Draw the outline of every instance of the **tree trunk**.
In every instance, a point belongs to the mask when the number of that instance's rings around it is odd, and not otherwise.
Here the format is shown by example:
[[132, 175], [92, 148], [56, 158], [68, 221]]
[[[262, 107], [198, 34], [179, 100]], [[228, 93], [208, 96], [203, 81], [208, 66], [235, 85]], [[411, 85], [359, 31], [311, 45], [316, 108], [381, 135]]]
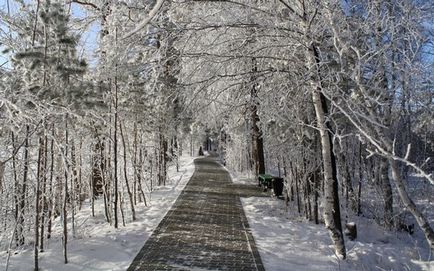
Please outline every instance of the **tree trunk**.
[[290, 198], [290, 186], [288, 180], [289, 176], [288, 174], [286, 161], [285, 157], [282, 157], [283, 171], [284, 180], [285, 198], [285, 210], [287, 213], [289, 204]]
[[257, 67], [257, 63], [256, 58], [252, 58], [252, 79], [251, 77], [252, 84], [250, 96], [250, 114], [251, 124], [252, 148], [252, 157], [254, 161], [255, 175], [257, 179], [259, 174], [265, 174], [265, 163], [264, 154], [263, 139], [262, 132], [258, 125], [260, 121], [258, 113], [258, 88], [256, 80]]
[[[14, 232], [16, 246], [17, 245], [19, 244], [18, 235], [19, 237], [18, 228], [19, 220], [20, 214], [19, 216], [20, 211], [19, 196], [20, 195], [18, 178], [17, 173], [16, 159], [15, 155], [12, 158], [13, 175], [14, 181], [14, 200], [15, 210], [14, 214], [16, 226]], [[13, 149], [15, 154], [16, 148], [15, 141], [15, 136], [13, 132], [11, 132], [11, 136]]]
[[162, 167], [163, 181], [163, 185], [166, 186], [167, 176], [167, 164], [169, 160], [168, 153], [168, 140], [163, 136], [163, 149], [162, 156], [163, 162]]
[[311, 92], [313, 104], [315, 111], [317, 123], [320, 135], [323, 162], [324, 180], [325, 191], [324, 192], [324, 218], [326, 226], [330, 233], [331, 238], [334, 244], [336, 254], [344, 259], [346, 258], [346, 252], [342, 228], [340, 210], [337, 174], [335, 157], [333, 151], [333, 143], [330, 134], [330, 130], [326, 122], [327, 106], [325, 100], [321, 92], [321, 82], [319, 78], [319, 61], [316, 49], [312, 44], [306, 54], [307, 63], [310, 73], [314, 77], [311, 81]]
[[[154, 170], [154, 164], [152, 158], [153, 157], [149, 157], [149, 161], [150, 167], [149, 165], [150, 171], [150, 192], [154, 191], [153, 190], [154, 175], [157, 174], [153, 172], [157, 170]], [[154, 154], [155, 160], [155, 164], [156, 162], [155, 168], [158, 168], [158, 162], [157, 149], [156, 148]]]
[[158, 147], [158, 151], [157, 149], [155, 154], [156, 160], [156, 172], [158, 180], [158, 185], [159, 187], [162, 183], [162, 165], [163, 161], [162, 156], [162, 138], [161, 131], [159, 131], [159, 136]]
[[95, 196], [96, 198], [94, 191], [95, 191], [94, 182], [94, 178], [95, 158], [95, 153], [93, 153], [91, 157], [92, 172], [91, 173], [89, 180], [89, 190], [90, 194], [89, 195], [91, 203], [91, 209], [92, 217], [95, 217]]
[[313, 183], [313, 178], [314, 180], [313, 173], [308, 174], [311, 175], [306, 179], [305, 194], [305, 200], [306, 218], [309, 220], [313, 219], [312, 218], [311, 202], [310, 198], [311, 192], [311, 183]]
[[117, 136], [118, 114], [118, 92], [117, 79], [115, 76], [115, 80], [114, 107], [114, 136], [113, 140], [114, 162], [114, 193], [113, 191], [114, 197], [114, 226], [117, 230], [118, 226], [118, 207], [119, 203], [118, 186], [118, 143]]
[[159, 128], [159, 147], [158, 162], [159, 160], [158, 167], [158, 185], [162, 185], [164, 186], [166, 185], [167, 173], [167, 167], [168, 155], [167, 153], [168, 149], [168, 145], [167, 140], [163, 134], [161, 130], [161, 128]]
[[359, 142], [358, 159], [358, 178], [357, 205], [357, 215], [359, 216], [362, 214], [361, 205], [362, 184], [363, 178], [363, 168], [362, 149], [362, 144], [363, 143]]
[[103, 187], [102, 172], [105, 168], [104, 163], [104, 155], [103, 157], [104, 150], [104, 146], [103, 141], [96, 132], [94, 137], [95, 143], [93, 150], [92, 176], [91, 185], [92, 187], [93, 199], [98, 196], [102, 194]]
[[82, 182], [82, 171], [83, 165], [82, 150], [83, 140], [80, 136], [79, 151], [79, 161], [78, 166], [77, 187], [78, 195], [79, 209], [80, 211], [82, 207], [82, 203], [84, 199], [82, 201], [82, 191], [83, 187]]
[[126, 184], [127, 190], [127, 192], [129, 196], [130, 205], [132, 213], [132, 220], [134, 221], [136, 220], [135, 207], [134, 209], [133, 195], [130, 188], [128, 179], [127, 164], [127, 150], [126, 152], [127, 147], [123, 131], [122, 127], [122, 123], [120, 123], [119, 127], [120, 129], [121, 137], [123, 145], [124, 165], [124, 176]]
[[17, 226], [18, 240], [18, 245], [24, 245], [25, 240], [23, 235], [24, 229], [24, 223], [25, 197], [27, 189], [27, 184], [29, 165], [29, 150], [30, 138], [29, 140], [30, 134], [30, 129], [29, 125], [26, 125], [26, 136], [24, 146], [24, 160], [23, 177], [23, 181], [21, 187], [20, 195], [19, 210], [18, 215], [19, 217]]
[[393, 198], [392, 189], [388, 175], [389, 169], [388, 161], [386, 159], [380, 158], [380, 163], [379, 167], [380, 173], [379, 179], [380, 183], [379, 183], [384, 203], [384, 219], [385, 227], [390, 230], [393, 226]]
[[[138, 134], [137, 119], [137, 115], [134, 122], [133, 133], [134, 133], [133, 148], [133, 160], [134, 178], [133, 189], [134, 201], [134, 205], [137, 205], [137, 201], [138, 187], [137, 189], [139, 176], [138, 163]], [[140, 195], [138, 195], [139, 199], [139, 203], [140, 201]]]
[[299, 182], [299, 173], [296, 167], [295, 170], [295, 179], [294, 177], [295, 185], [295, 191], [297, 203], [297, 210], [300, 215], [301, 213], [301, 203], [300, 199]]
[[42, 212], [41, 219], [41, 224], [40, 245], [40, 251], [43, 252], [44, 250], [44, 245], [45, 223], [45, 218], [47, 214], [48, 207], [47, 207], [46, 186], [47, 186], [46, 181], [47, 181], [46, 177], [48, 158], [48, 149], [47, 144], [48, 146], [48, 140], [47, 135], [45, 135], [44, 140], [44, 151], [42, 169], [42, 174], [41, 178], [42, 184], [42, 196], [41, 200], [42, 204], [41, 208]]
[[34, 243], [34, 270], [37, 271], [39, 270], [39, 260], [38, 256], [39, 250], [39, 232], [40, 212], [40, 198], [41, 190], [40, 192], [41, 185], [41, 181], [43, 173], [42, 174], [43, 168], [42, 162], [43, 160], [44, 144], [44, 140], [41, 138], [39, 138], [39, 147], [37, 165], [36, 191], [35, 192], [35, 220]]
[[176, 136], [174, 136], [174, 142], [173, 147], [175, 152], [174, 156], [175, 155], [176, 172], [179, 172], [179, 156], [180, 150], [179, 152], [180, 147], [179, 149], [178, 137]]
[[319, 206], [318, 202], [319, 196], [320, 183], [320, 179], [319, 177], [320, 173], [319, 170], [315, 170], [314, 174], [313, 178], [314, 176], [314, 218], [315, 224], [319, 224]]
[[147, 202], [145, 194], [142, 187], [142, 173], [143, 157], [142, 148], [140, 148], [139, 151], [139, 162], [140, 166], [139, 166], [137, 174], [138, 188], [142, 196], [145, 206], [147, 206]]
[[71, 144], [71, 163], [70, 194], [70, 205], [71, 217], [72, 235], [74, 239], [76, 237], [75, 220], [75, 211], [77, 199], [77, 179], [76, 158], [76, 153], [74, 141], [72, 139]]
[[67, 205], [69, 196], [68, 193], [68, 177], [69, 173], [68, 158], [68, 140], [69, 142], [68, 135], [68, 116], [66, 116], [65, 119], [65, 145], [66, 143], [64, 154], [64, 171], [65, 177], [64, 181], [63, 202], [62, 211], [63, 209], [63, 221], [62, 219], [63, 225], [63, 249], [64, 263], [67, 264], [68, 262], [67, 249], [68, 237], [67, 216]]
[[54, 157], [55, 159], [54, 150], [54, 142], [55, 130], [54, 125], [53, 123], [52, 132], [52, 138], [50, 144], [50, 151], [51, 155], [50, 168], [49, 192], [50, 198], [49, 196], [48, 216], [47, 235], [47, 239], [51, 239], [52, 223], [52, 214], [54, 206], [53, 184], [54, 170]]
[[124, 200], [123, 193], [119, 192], [119, 207], [121, 215], [122, 220], [122, 224], [125, 228], [126, 224], [125, 221], [124, 208], [123, 210]]
[[418, 210], [416, 205], [407, 193], [405, 184], [400, 175], [399, 168], [396, 161], [392, 159], [388, 159], [390, 164], [392, 172], [392, 176], [396, 183], [397, 190], [404, 205], [412, 214], [425, 235], [427, 241], [432, 251], [434, 252], [434, 232], [429, 223], [422, 213]]

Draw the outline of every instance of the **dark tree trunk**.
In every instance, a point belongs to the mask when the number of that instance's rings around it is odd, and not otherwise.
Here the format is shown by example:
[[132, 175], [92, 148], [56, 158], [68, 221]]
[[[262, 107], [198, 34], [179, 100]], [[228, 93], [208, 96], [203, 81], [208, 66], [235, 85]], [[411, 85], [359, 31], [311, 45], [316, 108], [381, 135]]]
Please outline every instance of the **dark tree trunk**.
[[21, 187], [20, 195], [19, 210], [18, 215], [19, 217], [17, 225], [18, 241], [18, 245], [24, 245], [25, 240], [24, 237], [23, 233], [24, 229], [24, 223], [25, 197], [27, 189], [27, 184], [29, 165], [29, 146], [30, 129], [29, 125], [26, 125], [26, 136], [24, 144], [24, 160], [23, 177], [23, 181]]
[[42, 174], [41, 178], [42, 190], [42, 196], [41, 200], [42, 204], [41, 208], [42, 212], [41, 219], [41, 224], [40, 245], [40, 251], [42, 252], [44, 251], [45, 219], [47, 214], [48, 208], [48, 206], [46, 194], [46, 185], [47, 187], [46, 181], [47, 181], [46, 177], [48, 158], [48, 149], [47, 144], [48, 146], [48, 140], [47, 136], [45, 136], [43, 145], [44, 147], [44, 151], [42, 168], [41, 172]]
[[104, 170], [105, 166], [104, 165], [104, 158], [102, 155], [104, 151], [104, 146], [98, 134], [96, 133], [94, 137], [95, 142], [93, 153], [92, 176], [91, 184], [93, 196], [93, 199], [103, 193], [103, 189], [102, 170]]
[[357, 205], [357, 215], [361, 215], [362, 214], [361, 205], [362, 184], [363, 176], [363, 169], [362, 164], [363, 166], [362, 151], [362, 144], [363, 143], [359, 142], [359, 146], [358, 165], [358, 174], [359, 172], [358, 180]]
[[76, 155], [76, 151], [74, 142], [72, 139], [71, 144], [71, 166], [70, 187], [70, 203], [71, 219], [72, 233], [74, 239], [76, 235], [75, 222], [75, 213], [77, 198], [77, 174]]
[[68, 174], [69, 169], [68, 162], [68, 146], [69, 142], [68, 129], [68, 116], [66, 116], [65, 119], [65, 144], [66, 144], [64, 152], [64, 170], [65, 178], [64, 183], [63, 200], [63, 204], [62, 208], [63, 212], [63, 249], [64, 263], [66, 264], [68, 263], [67, 248], [68, 238], [67, 217], [67, 205], [69, 197], [68, 184], [68, 178], [69, 172]]
[[[134, 201], [134, 205], [137, 205], [138, 184], [139, 183], [138, 181], [140, 177], [138, 167], [139, 167], [138, 162], [138, 138], [137, 115], [136, 118], [134, 122], [133, 131], [134, 136], [133, 145], [133, 160], [134, 178], [133, 189]], [[140, 194], [139, 197], [139, 203], [140, 201]]]
[[387, 160], [382, 158], [381, 157], [379, 172], [380, 176], [379, 177], [379, 183], [384, 203], [384, 220], [385, 226], [387, 229], [391, 229], [393, 225], [393, 196], [392, 189], [389, 178], [388, 174], [389, 170], [389, 164]]
[[315, 170], [313, 177], [314, 179], [314, 218], [315, 224], [319, 224], [319, 206], [318, 201], [319, 197], [320, 181], [320, 174], [319, 170]]
[[122, 220], [122, 224], [125, 228], [126, 225], [125, 220], [124, 210], [123, 208], [124, 202], [124, 198], [121, 192], [119, 192], [119, 207], [121, 215]]
[[305, 200], [306, 218], [310, 220], [312, 220], [312, 216], [311, 201], [310, 196], [311, 198], [311, 184], [315, 181], [313, 180], [314, 178], [313, 174], [312, 172], [306, 181]]
[[82, 174], [83, 163], [82, 152], [83, 151], [82, 148], [83, 142], [82, 138], [80, 138], [79, 149], [79, 156], [78, 167], [77, 186], [79, 206], [79, 210], [81, 210], [82, 206], [82, 203], [84, 200], [82, 191], [83, 193]]
[[138, 169], [137, 174], [138, 188], [142, 196], [145, 206], [147, 206], [147, 202], [145, 194], [142, 187], [142, 166], [144, 161], [143, 158], [142, 148], [140, 148], [139, 151], [139, 163], [140, 165]]
[[[16, 159], [15, 154], [12, 158], [13, 175], [14, 179], [14, 200], [15, 210], [14, 214], [16, 226], [14, 232], [15, 240], [15, 242], [18, 246], [19, 242], [19, 234], [18, 230], [19, 218], [20, 209], [19, 200], [20, 191], [19, 189], [19, 185], [17, 173]], [[15, 153], [16, 149], [15, 142], [15, 136], [13, 132], [11, 132], [11, 136], [13, 148]]]
[[53, 123], [52, 132], [52, 138], [50, 144], [50, 154], [51, 152], [50, 166], [49, 195], [48, 213], [47, 238], [48, 239], [52, 238], [51, 237], [52, 225], [52, 219], [54, 204], [53, 186], [54, 168], [54, 156], [55, 158], [54, 151], [54, 142], [55, 130], [54, 125]]
[[41, 184], [43, 172], [43, 164], [44, 142], [43, 138], [39, 138], [39, 147], [37, 165], [37, 173], [35, 193], [35, 220], [34, 243], [34, 269], [35, 271], [39, 270], [39, 259], [38, 255], [39, 251], [40, 231], [39, 232], [40, 220], [40, 208]]
[[127, 153], [126, 148], [127, 150], [127, 145], [125, 139], [122, 127], [122, 125], [121, 123], [119, 127], [120, 129], [121, 137], [123, 145], [124, 165], [124, 176], [126, 184], [127, 192], [129, 196], [130, 205], [132, 213], [132, 220], [135, 221], [136, 219], [135, 210], [134, 206], [133, 195], [130, 188], [128, 179], [127, 164]]
[[118, 92], [117, 79], [115, 76], [115, 83], [114, 104], [114, 136], [113, 141], [114, 149], [113, 147], [114, 155], [114, 208], [114, 227], [118, 229], [118, 209], [119, 201], [118, 180], [118, 143], [117, 136], [118, 114]]
[[160, 145], [158, 157], [159, 162], [158, 171], [158, 184], [161, 185], [165, 186], [166, 185], [167, 173], [167, 164], [168, 158], [169, 158], [167, 153], [168, 149], [168, 143], [160, 128], [159, 137], [159, 141]]
[[256, 80], [257, 66], [257, 62], [256, 58], [252, 58], [252, 67], [253, 65], [252, 74], [252, 79], [251, 77], [252, 84], [250, 96], [250, 114], [252, 134], [252, 153], [255, 171], [256, 179], [259, 174], [265, 174], [265, 163], [264, 154], [263, 139], [262, 132], [258, 125], [260, 121], [258, 113], [258, 88]]
[[301, 213], [301, 203], [300, 199], [299, 182], [299, 176], [298, 171], [299, 170], [295, 169], [295, 194], [297, 202], [297, 210], [300, 215]]

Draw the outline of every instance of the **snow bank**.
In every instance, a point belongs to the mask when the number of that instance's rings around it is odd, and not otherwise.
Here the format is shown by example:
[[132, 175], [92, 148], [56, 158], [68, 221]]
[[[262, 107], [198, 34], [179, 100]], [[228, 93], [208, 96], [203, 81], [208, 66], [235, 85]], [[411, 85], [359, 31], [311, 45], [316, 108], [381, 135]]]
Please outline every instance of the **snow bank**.
[[[168, 173], [169, 179], [167, 187], [158, 187], [152, 193], [151, 205], [147, 207], [140, 203], [136, 208], [137, 221], [131, 222], [128, 211], [125, 215], [128, 222], [124, 228], [121, 221], [119, 230], [105, 222], [103, 202], [99, 201], [95, 202], [95, 217], [91, 217], [91, 208], [89, 203], [85, 203], [82, 210], [76, 216], [76, 235], [74, 239], [71, 235], [68, 245], [68, 253], [69, 263], [65, 265], [63, 261], [61, 238], [61, 226], [59, 221], [55, 221], [53, 238], [48, 242], [45, 252], [40, 253], [40, 269], [45, 270], [65, 271], [98, 270], [126, 270], [146, 241], [174, 203], [194, 172], [193, 157], [181, 157], [180, 162], [180, 172], [176, 172], [175, 168], [170, 168]], [[9, 270], [33, 270], [33, 247], [28, 247], [11, 256]], [[0, 252], [0, 270], [5, 270], [7, 256], [6, 252]]]
[[356, 222], [358, 230], [358, 238], [354, 241], [346, 240], [348, 259], [344, 261], [340, 261], [334, 256], [333, 247], [327, 231], [323, 225], [318, 225], [304, 220], [295, 215], [285, 212], [284, 202], [271, 198], [252, 198], [242, 198], [243, 206], [251, 229], [266, 270], [279, 271], [295, 270], [299, 271], [356, 270], [419, 270], [434, 271], [434, 261], [429, 262], [428, 246], [419, 236], [413, 237], [403, 233], [394, 233], [385, 231], [370, 220], [361, 218]]

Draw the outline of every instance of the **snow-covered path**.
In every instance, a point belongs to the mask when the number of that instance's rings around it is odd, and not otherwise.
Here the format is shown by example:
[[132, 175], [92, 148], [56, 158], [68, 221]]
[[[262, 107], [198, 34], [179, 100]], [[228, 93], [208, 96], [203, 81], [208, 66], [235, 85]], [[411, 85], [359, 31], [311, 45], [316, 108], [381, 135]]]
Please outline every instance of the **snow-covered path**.
[[[256, 270], [264, 270], [259, 254], [249, 229], [239, 196], [244, 193], [242, 188], [233, 185], [229, 174], [222, 166], [217, 163], [212, 156], [195, 160], [196, 170], [191, 179], [171, 209], [142, 249], [128, 270]], [[252, 189], [247, 187], [248, 193], [252, 193]]]

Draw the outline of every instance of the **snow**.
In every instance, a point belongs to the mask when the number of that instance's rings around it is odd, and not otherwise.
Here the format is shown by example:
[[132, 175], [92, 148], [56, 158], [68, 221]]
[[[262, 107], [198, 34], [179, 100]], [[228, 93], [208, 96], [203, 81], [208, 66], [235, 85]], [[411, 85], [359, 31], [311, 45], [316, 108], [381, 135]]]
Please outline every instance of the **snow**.
[[[76, 216], [76, 237], [69, 236], [68, 247], [68, 257], [69, 263], [65, 265], [63, 261], [61, 238], [61, 225], [59, 220], [55, 221], [53, 238], [48, 242], [45, 252], [40, 253], [40, 269], [45, 270], [67, 271], [90, 270], [126, 270], [151, 234], [172, 206], [194, 172], [193, 157], [181, 157], [180, 162], [180, 172], [176, 172], [175, 168], [171, 167], [168, 172], [169, 180], [166, 187], [158, 187], [152, 193], [151, 205], [147, 207], [142, 203], [136, 206], [137, 221], [131, 222], [129, 211], [125, 214], [127, 222], [125, 227], [121, 226], [117, 229], [107, 223], [104, 217], [104, 206], [101, 200], [95, 201], [95, 217], [91, 217], [91, 208], [88, 202], [84, 204], [83, 208]], [[27, 247], [11, 255], [9, 270], [33, 270], [33, 247]], [[0, 270], [5, 270], [7, 252], [0, 252]]]
[[296, 214], [285, 211], [284, 201], [273, 198], [263, 198], [251, 197], [242, 199], [243, 206], [253, 235], [266, 270], [280, 271], [289, 270], [303, 271], [304, 270], [322, 270], [417, 270], [434, 271], [434, 265], [433, 256], [429, 254], [428, 246], [421, 235], [416, 232], [413, 237], [406, 234], [385, 231], [370, 220], [365, 218], [359, 218], [355, 221], [358, 231], [358, 238], [353, 241], [346, 239], [348, 259], [341, 262], [334, 254], [332, 243], [327, 231], [323, 225], [317, 225], [301, 218]]
[[248, 172], [238, 172], [232, 171], [227, 168], [226, 169], [229, 173], [232, 179], [232, 182], [236, 184], [249, 185], [256, 185], [257, 183], [254, 179], [252, 173]]
[[[299, 271], [308, 270], [405, 270], [419, 270], [434, 271], [434, 255], [431, 255], [424, 236], [416, 224], [413, 236], [403, 232], [388, 231], [377, 225], [373, 219], [355, 216], [348, 220], [348, 224], [357, 226], [358, 236], [354, 242], [346, 238], [347, 260], [341, 261], [335, 256], [333, 246], [328, 232], [323, 224], [316, 225], [312, 222], [300, 217], [295, 206], [286, 207], [283, 200], [272, 198], [262, 198], [252, 197], [241, 199], [253, 235], [266, 270], [278, 271], [295, 270]], [[421, 209], [427, 216], [431, 223], [434, 221], [434, 201], [426, 200], [422, 201], [418, 198], [425, 198], [430, 189], [426, 187], [427, 184], [414, 177], [410, 179], [409, 189]], [[234, 183], [249, 185], [256, 184], [250, 173], [229, 171]], [[432, 199], [433, 195], [427, 197]]]
[[[332, 244], [327, 231], [322, 224], [318, 225], [299, 217], [298, 213], [293, 213], [294, 208], [286, 208], [283, 201], [275, 198], [252, 197], [241, 199], [253, 235], [266, 270], [277, 271], [295, 270], [299, 271], [356, 270], [413, 270], [434, 271], [434, 262], [421, 232], [416, 227], [414, 235], [386, 231], [374, 223], [372, 219], [353, 217], [350, 222], [357, 225], [358, 237], [355, 241], [346, 240], [348, 260], [342, 261], [335, 257]], [[117, 229], [105, 222], [103, 204], [100, 200], [96, 202], [96, 216], [92, 218], [89, 203], [85, 203], [82, 210], [76, 215], [76, 234], [74, 239], [71, 235], [68, 247], [69, 264], [64, 265], [61, 242], [61, 222], [56, 220], [53, 239], [48, 242], [45, 252], [40, 253], [40, 265], [42, 270], [76, 271], [81, 270], [126, 270], [143, 245], [173, 204], [194, 172], [193, 157], [182, 157], [180, 171], [177, 173], [173, 166], [169, 171], [169, 181], [167, 187], [157, 187], [152, 194], [151, 207], [140, 203], [137, 207], [137, 221], [130, 222], [130, 213], [126, 212], [127, 225]], [[11, 255], [9, 270], [33, 270], [33, 247], [29, 246]], [[257, 184], [249, 175], [231, 172], [235, 184]], [[6, 252], [0, 252], [0, 270], [4, 270], [7, 257]]]

